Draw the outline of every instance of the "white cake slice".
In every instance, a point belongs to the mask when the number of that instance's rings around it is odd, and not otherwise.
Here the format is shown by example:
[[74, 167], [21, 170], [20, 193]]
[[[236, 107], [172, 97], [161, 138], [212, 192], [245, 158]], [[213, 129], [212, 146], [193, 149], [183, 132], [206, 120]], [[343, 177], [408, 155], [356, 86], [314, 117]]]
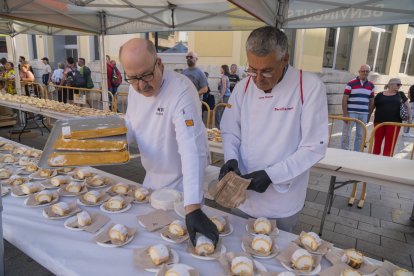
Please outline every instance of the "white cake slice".
[[88, 202], [92, 204], [96, 204], [99, 200], [100, 194], [98, 191], [94, 190], [90, 191], [89, 191], [83, 195], [83, 199]]
[[169, 258], [169, 254], [170, 254], [168, 249], [165, 245], [161, 244], [159, 244], [150, 247], [148, 252], [152, 261], [155, 265], [159, 265], [164, 262], [166, 262]]
[[70, 208], [68, 204], [64, 202], [60, 202], [53, 205], [52, 205], [51, 209], [53, 213], [59, 216], [63, 216], [67, 214], [70, 210]]
[[312, 232], [307, 232], [309, 233], [306, 233], [300, 237], [300, 240], [302, 244], [308, 247], [313, 251], [316, 251], [322, 243], [322, 241], [318, 235], [316, 233]]
[[233, 259], [231, 263], [231, 271], [233, 275], [238, 276], [249, 276], [253, 275], [254, 268], [252, 260], [246, 257], [242, 256], [238, 256]]
[[251, 245], [252, 249], [263, 254], [267, 254], [271, 252], [272, 246], [272, 240], [269, 236], [262, 234], [257, 234], [253, 239]]
[[210, 218], [211, 220], [216, 226], [218, 230], [218, 232], [223, 232], [226, 224], [226, 221], [224, 217], [220, 216], [214, 216]]
[[215, 248], [213, 242], [208, 238], [204, 236], [200, 236], [197, 238], [195, 250], [196, 254], [202, 256], [206, 256], [210, 255], [214, 252]]
[[253, 228], [255, 233], [262, 234], [269, 234], [271, 231], [271, 224], [270, 222], [267, 218], [261, 217], [255, 220]]
[[36, 182], [29, 182], [21, 185], [20, 186], [22, 192], [27, 195], [27, 194], [31, 194], [39, 191], [41, 189], [42, 185]]
[[91, 224], [92, 222], [91, 216], [85, 211], [83, 211], [77, 214], [77, 221], [80, 226], [86, 226]]
[[122, 209], [124, 206], [124, 199], [120, 196], [113, 196], [115, 197], [111, 197], [106, 204], [106, 207], [109, 209]]
[[304, 249], [298, 249], [292, 254], [291, 259], [291, 261], [293, 265], [293, 267], [300, 271], [306, 272], [310, 272], [312, 269], [314, 262], [314, 261], [310, 253]]
[[165, 276], [190, 276], [190, 274], [189, 270], [186, 265], [180, 264], [174, 264], [172, 268], [168, 269], [165, 274]]
[[168, 231], [172, 234], [178, 236], [184, 236], [186, 232], [186, 228], [183, 222], [179, 220], [174, 220], [168, 227]]
[[109, 235], [111, 240], [118, 242], [122, 242], [122, 243], [126, 241], [128, 234], [127, 228], [124, 225], [120, 224], [115, 224], [109, 231]]

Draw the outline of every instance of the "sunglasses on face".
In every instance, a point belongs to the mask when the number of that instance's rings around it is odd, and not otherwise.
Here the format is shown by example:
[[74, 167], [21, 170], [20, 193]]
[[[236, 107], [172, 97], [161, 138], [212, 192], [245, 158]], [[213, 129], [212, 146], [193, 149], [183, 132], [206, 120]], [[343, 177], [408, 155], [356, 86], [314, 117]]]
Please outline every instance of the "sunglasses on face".
[[195, 57], [190, 55], [185, 57], [187, 58], [185, 59], [193, 59]]

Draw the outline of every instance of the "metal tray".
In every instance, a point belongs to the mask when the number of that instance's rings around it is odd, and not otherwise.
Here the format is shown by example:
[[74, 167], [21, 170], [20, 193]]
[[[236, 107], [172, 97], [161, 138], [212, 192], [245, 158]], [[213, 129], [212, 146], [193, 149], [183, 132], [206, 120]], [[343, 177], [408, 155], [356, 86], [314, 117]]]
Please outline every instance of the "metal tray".
[[[86, 130], [94, 130], [108, 128], [125, 127], [125, 122], [123, 118], [119, 116], [107, 116], [103, 117], [97, 117], [75, 118], [56, 121], [46, 143], [39, 161], [37, 165], [41, 168], [57, 168], [48, 166], [48, 159], [51, 154], [59, 151], [54, 149], [53, 146], [57, 140], [62, 136], [62, 128], [68, 126], [69, 126], [71, 131]], [[104, 137], [98, 139], [100, 140], [122, 140], [126, 141], [126, 135], [120, 135], [116, 136]], [[111, 164], [98, 164], [101, 165], [117, 165], [113, 163]], [[121, 162], [116, 164], [122, 164]]]

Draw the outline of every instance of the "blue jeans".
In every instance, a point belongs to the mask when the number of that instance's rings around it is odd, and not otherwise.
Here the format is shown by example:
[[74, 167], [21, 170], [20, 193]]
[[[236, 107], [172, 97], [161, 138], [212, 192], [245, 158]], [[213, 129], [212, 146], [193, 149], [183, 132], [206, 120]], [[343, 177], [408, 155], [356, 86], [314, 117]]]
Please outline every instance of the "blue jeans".
[[[349, 145], [352, 133], [353, 125], [354, 127], [355, 122], [350, 122], [346, 123], [344, 122], [342, 134], [342, 139], [341, 148], [347, 150], [349, 150]], [[363, 129], [361, 125], [357, 124], [356, 127], [356, 131], [354, 145], [354, 151], [360, 151], [361, 143], [366, 141], [362, 141]], [[353, 118], [358, 119], [364, 123], [365, 125], [367, 122], [368, 118], [368, 114], [352, 112], [349, 112], [348, 115], [349, 118]]]

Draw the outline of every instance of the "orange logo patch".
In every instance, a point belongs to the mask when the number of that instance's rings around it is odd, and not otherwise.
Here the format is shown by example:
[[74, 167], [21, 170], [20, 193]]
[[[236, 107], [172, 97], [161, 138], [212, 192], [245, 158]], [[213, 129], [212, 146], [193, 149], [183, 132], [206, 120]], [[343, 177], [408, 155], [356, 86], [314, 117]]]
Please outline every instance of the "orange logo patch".
[[185, 123], [187, 127], [189, 127], [194, 126], [194, 122], [191, 118], [190, 120], [185, 120]]

